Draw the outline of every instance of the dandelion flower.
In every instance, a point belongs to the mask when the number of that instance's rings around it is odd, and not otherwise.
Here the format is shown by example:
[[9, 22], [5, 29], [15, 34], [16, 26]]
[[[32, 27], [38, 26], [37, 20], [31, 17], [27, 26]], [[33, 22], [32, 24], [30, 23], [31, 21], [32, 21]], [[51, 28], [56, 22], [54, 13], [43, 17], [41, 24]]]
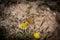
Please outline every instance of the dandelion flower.
[[32, 35], [34, 35], [34, 38], [39, 39], [40, 38], [40, 34], [37, 32], [36, 32]]
[[26, 21], [26, 22], [20, 24], [19, 27], [23, 29], [24, 28], [26, 28], [29, 24], [30, 23]]

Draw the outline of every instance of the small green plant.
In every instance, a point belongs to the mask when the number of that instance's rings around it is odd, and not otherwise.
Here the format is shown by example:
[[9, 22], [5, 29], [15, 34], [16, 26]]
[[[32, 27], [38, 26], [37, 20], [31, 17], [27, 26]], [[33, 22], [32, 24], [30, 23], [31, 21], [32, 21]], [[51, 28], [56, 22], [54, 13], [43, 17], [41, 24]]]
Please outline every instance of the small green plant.
[[31, 32], [30, 34], [28, 30], [24, 30], [23, 33], [19, 32], [16, 34], [16, 38], [18, 39], [22, 39], [27, 40], [32, 39], [31, 34]]

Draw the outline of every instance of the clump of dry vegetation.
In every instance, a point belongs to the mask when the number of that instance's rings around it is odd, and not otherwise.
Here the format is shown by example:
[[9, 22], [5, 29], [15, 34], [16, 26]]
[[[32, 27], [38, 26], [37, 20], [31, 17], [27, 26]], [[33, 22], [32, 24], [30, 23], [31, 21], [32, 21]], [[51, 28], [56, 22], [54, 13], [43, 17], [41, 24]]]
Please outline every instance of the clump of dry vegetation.
[[[60, 21], [59, 23], [60, 20], [59, 17], [59, 8], [58, 8], [60, 4], [57, 5], [58, 2], [59, 4], [59, 2], [48, 0], [50, 1], [46, 0], [41, 0], [43, 1], [39, 0], [8, 0], [4, 1], [6, 0], [1, 0], [0, 9], [0, 13], [1, 11], [0, 16], [0, 34], [1, 40], [59, 40], [60, 35], [59, 37], [58, 34], [59, 36], [59, 29], [60, 31], [59, 26]], [[38, 32], [37, 35], [39, 33], [40, 34], [40, 38], [38, 39], [34, 38], [34, 35], [32, 35], [36, 32]], [[19, 28], [22, 26], [18, 26], [22, 24], [22, 23], [24, 23], [24, 24], [22, 28]], [[26, 29], [24, 26], [27, 26]], [[57, 8], [55, 8], [56, 5]], [[29, 24], [26, 23], [27, 21], [28, 23]]]

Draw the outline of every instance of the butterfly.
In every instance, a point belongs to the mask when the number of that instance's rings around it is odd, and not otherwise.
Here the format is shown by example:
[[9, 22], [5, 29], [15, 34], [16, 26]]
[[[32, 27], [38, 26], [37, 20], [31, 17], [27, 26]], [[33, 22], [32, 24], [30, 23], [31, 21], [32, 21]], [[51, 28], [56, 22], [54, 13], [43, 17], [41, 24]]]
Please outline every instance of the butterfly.
[[32, 16], [28, 18], [27, 17], [27, 21], [30, 23], [34, 23], [34, 17]]

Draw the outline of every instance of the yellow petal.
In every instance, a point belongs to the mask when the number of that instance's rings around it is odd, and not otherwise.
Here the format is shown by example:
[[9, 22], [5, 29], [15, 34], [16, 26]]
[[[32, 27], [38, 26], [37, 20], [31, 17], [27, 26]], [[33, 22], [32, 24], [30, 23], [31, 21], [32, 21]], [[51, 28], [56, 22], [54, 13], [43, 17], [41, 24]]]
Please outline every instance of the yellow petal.
[[35, 38], [38, 39], [40, 38], [40, 34], [37, 32], [35, 32], [34, 35]]
[[19, 25], [20, 28], [25, 28], [29, 25], [29, 21], [28, 23], [27, 21]]

